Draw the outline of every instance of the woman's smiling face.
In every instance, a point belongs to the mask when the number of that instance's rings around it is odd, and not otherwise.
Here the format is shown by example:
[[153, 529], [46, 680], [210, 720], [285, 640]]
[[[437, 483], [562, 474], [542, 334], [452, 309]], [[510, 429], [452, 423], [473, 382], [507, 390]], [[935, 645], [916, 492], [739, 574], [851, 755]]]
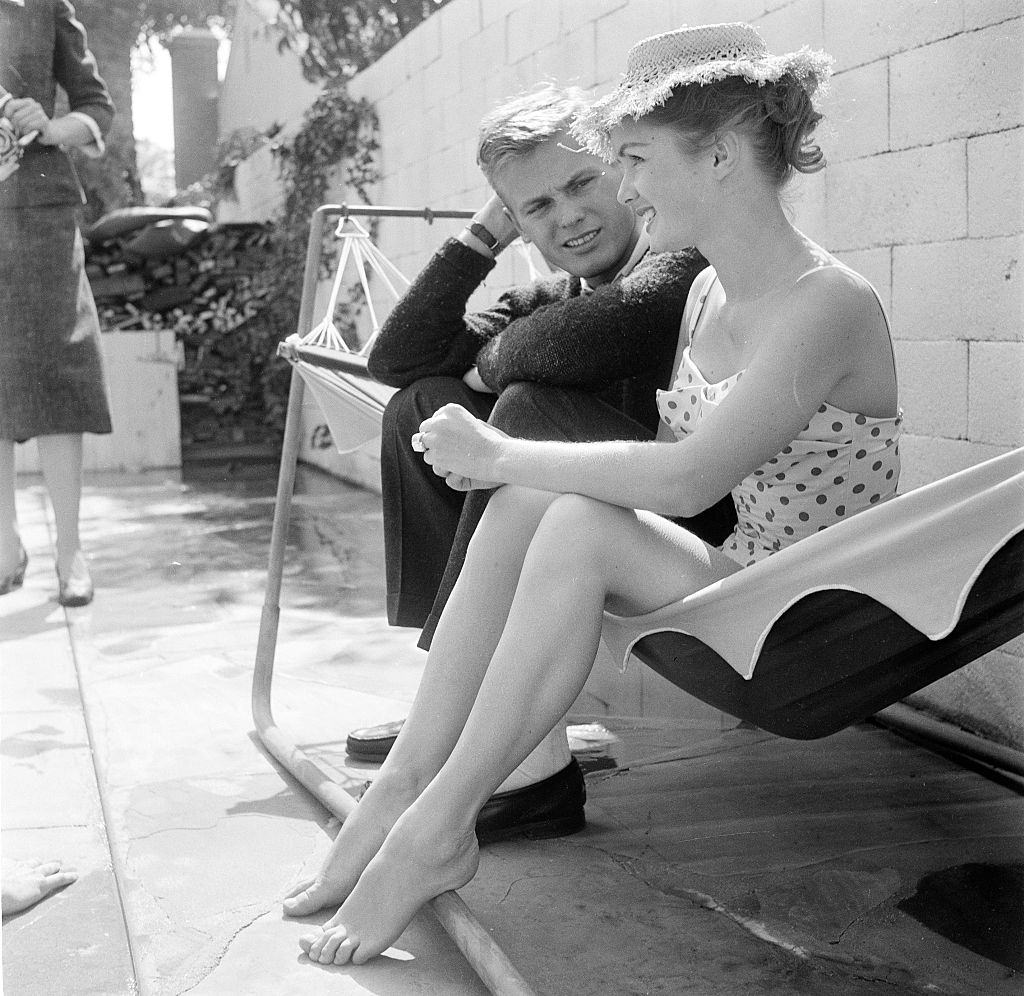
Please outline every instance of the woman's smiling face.
[[627, 118], [613, 129], [610, 137], [617, 160], [624, 173], [617, 198], [644, 219], [653, 251], [671, 251], [695, 245], [699, 239], [706, 200], [704, 189], [708, 181], [707, 171], [702, 168], [706, 157], [700, 154], [693, 155], [685, 151], [682, 137], [672, 127]]

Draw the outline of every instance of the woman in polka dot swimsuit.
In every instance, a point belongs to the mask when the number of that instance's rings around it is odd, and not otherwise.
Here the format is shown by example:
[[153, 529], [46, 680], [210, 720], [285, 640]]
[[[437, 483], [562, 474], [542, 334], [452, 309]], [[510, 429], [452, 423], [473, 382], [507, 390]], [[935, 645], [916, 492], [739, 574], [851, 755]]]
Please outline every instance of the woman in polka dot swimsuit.
[[[900, 471], [899, 442], [902, 420], [898, 412], [894, 417], [873, 417], [843, 410], [823, 400], [796, 438], [732, 489], [739, 522], [722, 549], [727, 556], [747, 566], [816, 531], [894, 495]], [[717, 278], [710, 267], [695, 280], [685, 319], [689, 343], [684, 349], [673, 389], [657, 392], [662, 421], [679, 440], [691, 433], [715, 410], [744, 375], [741, 370], [714, 384], [705, 380], [691, 354], [706, 302]]]
[[[615, 160], [622, 177], [618, 197], [644, 218], [654, 252], [695, 245], [713, 266], [687, 301], [674, 385], [658, 398], [665, 419], [657, 441], [572, 444], [513, 439], [451, 404], [423, 422], [410, 443], [452, 488], [496, 487], [435, 633], [413, 707], [388, 758], [339, 834], [312, 888], [324, 905], [342, 903], [337, 913], [303, 943], [313, 961], [362, 962], [392, 944], [423, 902], [472, 878], [480, 861], [474, 826], [483, 803], [529, 757], [533, 777], [578, 778], [560, 722], [582, 688], [597, 654], [605, 608], [619, 615], [641, 615], [678, 600], [815, 531], [892, 495], [898, 475], [899, 414], [890, 333], [877, 296], [866, 282], [793, 227], [781, 202], [782, 186], [795, 173], [819, 170], [822, 153], [809, 139], [820, 116], [811, 98], [828, 73], [828, 57], [805, 49], [775, 58], [749, 25], [711, 25], [660, 35], [634, 46], [623, 83], [584, 114], [574, 132], [588, 148]], [[668, 517], [694, 515], [732, 492], [740, 523], [723, 550], [709, 546]], [[568, 210], [558, 217], [568, 243], [581, 253], [604, 238], [597, 223]]]

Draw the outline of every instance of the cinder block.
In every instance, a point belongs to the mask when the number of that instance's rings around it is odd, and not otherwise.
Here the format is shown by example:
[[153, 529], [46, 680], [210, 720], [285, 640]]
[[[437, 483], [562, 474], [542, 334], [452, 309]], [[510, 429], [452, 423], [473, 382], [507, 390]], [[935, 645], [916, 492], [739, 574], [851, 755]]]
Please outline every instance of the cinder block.
[[453, 99], [459, 90], [460, 81], [458, 60], [450, 58], [442, 58], [432, 63], [424, 69], [422, 75], [419, 77], [423, 90], [434, 95], [436, 99], [446, 101]]
[[[890, 318], [890, 323], [893, 324], [892, 285], [892, 250], [887, 248], [838, 253], [842, 261], [866, 278], [877, 291]], [[895, 328], [892, 328], [893, 338], [898, 338]]]
[[506, 42], [505, 47], [507, 61], [513, 64], [532, 55], [542, 48], [556, 41], [561, 32], [561, 12], [557, 3], [553, 3], [548, 0], [529, 0], [510, 13], [506, 21]]
[[827, 0], [823, 3], [824, 47], [835, 58], [837, 72], [861, 65], [956, 34], [962, 27], [962, 12], [960, 3], [936, 3], [931, 0], [888, 0], [884, 2], [844, 2], [840, 0]]
[[997, 238], [896, 246], [893, 251], [893, 303], [896, 337], [902, 339], [981, 339], [1014, 340], [1024, 335], [1021, 325], [1021, 243], [1019, 239]]
[[896, 341], [894, 345], [901, 401], [905, 415], [905, 427], [908, 432], [952, 438], [965, 438], [967, 434], [967, 344], [962, 342], [930, 342]]
[[395, 47], [395, 49], [404, 49], [409, 75], [415, 76], [442, 56], [441, 17], [431, 16], [420, 24]]
[[886, 244], [920, 243], [965, 237], [967, 228], [966, 160], [965, 143], [958, 141], [835, 164], [826, 171], [828, 229], [833, 250], [859, 249]]
[[675, 27], [686, 25], [691, 26], [710, 23], [741, 21], [757, 25], [766, 12], [778, 4], [767, 3], [763, 0], [672, 0], [666, 6], [670, 7], [671, 15]]
[[507, 17], [521, 5], [522, 0], [478, 0], [480, 7], [480, 27], [484, 28], [496, 23], [503, 23]]
[[[483, 33], [477, 33], [458, 44], [457, 48], [461, 90], [460, 97], [465, 97], [468, 92], [480, 92], [495, 65], [502, 65], [507, 62], [504, 44], [500, 42], [501, 32], [492, 26], [485, 37]], [[501, 47], [495, 48], [496, 43]]]
[[964, 4], [963, 17], [964, 17], [963, 30], [968, 31], [1021, 17], [1022, 12], [1020, 0], [972, 0], [971, 3]]
[[783, 201], [795, 225], [809, 237], [823, 244], [827, 244], [828, 239], [827, 220], [827, 191], [824, 174], [797, 174], [783, 192]]
[[1018, 19], [912, 50], [892, 58], [890, 74], [891, 138], [893, 148], [927, 145], [959, 137], [969, 137], [1019, 126], [1024, 118], [1024, 87], [1020, 70], [1020, 54], [1024, 45], [1024, 20]]
[[1018, 447], [1024, 444], [1024, 342], [972, 342], [970, 346], [969, 407], [969, 438], [978, 442]]
[[831, 163], [871, 156], [889, 150], [888, 61], [882, 60], [837, 75], [823, 104], [825, 119], [818, 127], [818, 139]]
[[1024, 199], [1020, 196], [1023, 188], [1022, 167], [1024, 160], [1024, 128], [1016, 128], [1008, 131], [969, 139], [967, 144], [968, 164], [968, 220], [969, 234], [973, 237], [1019, 234], [1024, 228]]
[[902, 468], [899, 489], [900, 493], [905, 493], [1009, 451], [1011, 447], [976, 443], [966, 440], [953, 440], [909, 433], [903, 436], [900, 445]]
[[575, 30], [624, 8], [637, 5], [635, 0], [610, 0], [558, 0], [561, 18], [561, 27], [564, 32]]
[[561, 35], [557, 41], [540, 49], [536, 54], [535, 66], [538, 78], [553, 79], [563, 85], [577, 86], [589, 91], [594, 84], [598, 71], [594, 61], [593, 24], [587, 24], [583, 28], [574, 30], [570, 35]]
[[756, 27], [765, 39], [771, 53], [782, 53], [794, 51], [805, 45], [815, 49], [824, 49], [823, 19], [821, 11], [822, 5], [821, 0], [795, 0], [795, 2], [777, 5], [774, 9], [767, 9], [764, 15], [757, 20]]
[[482, 19], [481, 4], [475, 0], [457, 0], [443, 7], [431, 16], [439, 18], [438, 26], [440, 33], [441, 58], [451, 57], [465, 40], [474, 36], [482, 30]]
[[637, 42], [647, 37], [677, 27], [673, 23], [669, 13], [661, 4], [639, 4], [634, 2], [603, 17], [596, 22], [595, 49], [595, 63], [598, 73], [602, 75], [599, 85], [608, 90], [619, 79], [626, 69], [628, 51]]

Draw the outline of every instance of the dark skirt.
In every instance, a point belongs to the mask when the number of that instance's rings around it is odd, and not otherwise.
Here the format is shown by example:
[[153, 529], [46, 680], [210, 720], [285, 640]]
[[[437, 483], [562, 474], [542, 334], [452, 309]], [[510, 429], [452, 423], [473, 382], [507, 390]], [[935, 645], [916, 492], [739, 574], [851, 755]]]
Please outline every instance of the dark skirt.
[[41, 435], [111, 432], [108, 398], [101, 360], [97, 311], [84, 269], [84, 249], [74, 207], [61, 205], [0, 210], [0, 438], [22, 441]]

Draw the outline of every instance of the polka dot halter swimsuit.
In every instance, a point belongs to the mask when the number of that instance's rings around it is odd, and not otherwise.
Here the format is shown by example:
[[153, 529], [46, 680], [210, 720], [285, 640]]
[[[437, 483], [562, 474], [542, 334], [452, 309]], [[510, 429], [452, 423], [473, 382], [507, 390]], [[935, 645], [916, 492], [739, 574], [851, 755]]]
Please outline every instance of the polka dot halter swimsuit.
[[[900, 472], [899, 441], [902, 425], [902, 412], [894, 418], [873, 418], [823, 403], [800, 434], [775, 457], [746, 477], [732, 492], [739, 522], [721, 550], [746, 567], [813, 533], [895, 495]], [[680, 440], [694, 430], [715, 408], [742, 377], [743, 370], [718, 383], [709, 383], [694, 363], [686, 345], [673, 388], [656, 394], [660, 416]], [[714, 279], [712, 270], [711, 279], [705, 279], [688, 327], [691, 339]]]

